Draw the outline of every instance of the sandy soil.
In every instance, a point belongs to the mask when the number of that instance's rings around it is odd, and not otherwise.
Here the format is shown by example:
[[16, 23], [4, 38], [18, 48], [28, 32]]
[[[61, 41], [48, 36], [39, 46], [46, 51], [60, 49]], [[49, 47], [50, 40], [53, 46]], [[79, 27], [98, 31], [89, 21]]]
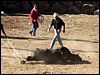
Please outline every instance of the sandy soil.
[[[16, 57], [15, 49], [19, 55], [21, 55], [22, 58], [26, 58], [29, 54], [30, 56], [32, 51], [33, 52], [36, 48], [43, 48], [41, 49], [49, 48], [50, 44], [54, 34], [53, 31], [53, 27], [49, 33], [47, 32], [46, 31], [52, 19], [52, 16], [50, 15], [42, 15], [44, 16], [44, 20], [42, 26], [41, 24], [37, 31], [37, 37], [35, 38], [31, 36], [30, 36], [29, 32], [31, 28], [31, 25], [28, 25], [29, 21], [29, 17], [27, 16], [1, 16], [1, 22], [2, 24], [3, 22], [5, 31], [8, 36], [8, 38], [5, 38], [1, 31], [1, 35], [2, 37], [1, 40], [1, 74], [98, 74], [99, 72], [99, 16], [97, 15], [83, 15], [85, 14], [79, 15], [67, 15], [67, 14], [63, 16], [60, 16], [64, 21], [66, 25], [66, 32], [64, 33], [61, 32], [60, 36], [61, 34], [62, 41], [65, 47], [67, 47], [72, 52], [78, 54], [82, 57], [82, 59], [87, 61], [91, 63], [87, 64], [89, 63], [77, 64], [53, 64], [35, 63], [19, 64], [20, 60]], [[57, 41], [54, 47], [55, 48], [56, 48], [60, 47]]]

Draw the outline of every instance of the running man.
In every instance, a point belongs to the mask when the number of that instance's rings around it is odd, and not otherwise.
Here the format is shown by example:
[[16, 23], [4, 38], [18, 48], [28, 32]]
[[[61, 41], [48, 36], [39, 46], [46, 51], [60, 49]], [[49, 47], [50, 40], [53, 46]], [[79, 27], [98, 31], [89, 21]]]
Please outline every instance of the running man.
[[5, 36], [7, 36], [5, 32], [2, 24], [1, 25], [1, 30]]
[[32, 28], [30, 32], [29, 33], [34, 36], [36, 36], [36, 31], [39, 26], [38, 23], [38, 17], [39, 15], [38, 10], [36, 5], [35, 4], [29, 15], [30, 19], [30, 23], [28, 24], [32, 24]]
[[48, 29], [49, 32], [52, 27], [53, 26], [54, 26], [54, 30], [55, 34], [51, 43], [50, 48], [51, 49], [53, 49], [54, 43], [55, 45], [56, 39], [58, 41], [61, 47], [63, 47], [63, 45], [62, 41], [60, 37], [60, 33], [63, 25], [63, 33], [65, 33], [65, 24], [62, 19], [58, 17], [58, 13], [54, 12], [52, 21], [51, 25]]

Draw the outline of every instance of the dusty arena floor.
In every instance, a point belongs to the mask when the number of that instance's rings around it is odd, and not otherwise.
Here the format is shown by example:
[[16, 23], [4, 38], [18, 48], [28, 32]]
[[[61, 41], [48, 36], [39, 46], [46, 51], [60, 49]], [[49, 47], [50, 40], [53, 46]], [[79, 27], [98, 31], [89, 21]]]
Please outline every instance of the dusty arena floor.
[[[62, 41], [65, 47], [67, 47], [72, 53], [79, 54], [83, 60], [90, 62], [91, 63], [67, 64], [55, 64], [35, 63], [20, 64], [20, 60], [17, 58], [16, 57], [16, 52], [14, 51], [18, 51], [17, 52], [23, 59], [30, 55], [37, 48], [45, 49], [50, 47], [50, 44], [54, 34], [53, 31], [53, 27], [50, 32], [48, 32], [46, 31], [49, 26], [52, 19], [52, 16], [50, 15], [42, 15], [44, 16], [44, 20], [42, 24], [43, 25], [40, 25], [37, 31], [37, 35], [36, 38], [30, 36], [29, 32], [31, 28], [31, 25], [27, 24], [29, 23], [29, 17], [27, 16], [1, 16], [1, 22], [4, 26], [4, 29], [8, 37], [9, 38], [5, 38], [5, 37], [1, 31], [1, 74], [99, 74], [99, 16], [97, 15], [83, 15], [85, 14], [77, 15], [67, 15], [67, 14], [63, 16], [60, 16], [64, 21], [66, 25], [66, 32], [64, 33], [61, 32], [60, 36], [61, 34]], [[60, 47], [58, 43], [59, 42], [56, 42], [54, 48], [56, 48]]]

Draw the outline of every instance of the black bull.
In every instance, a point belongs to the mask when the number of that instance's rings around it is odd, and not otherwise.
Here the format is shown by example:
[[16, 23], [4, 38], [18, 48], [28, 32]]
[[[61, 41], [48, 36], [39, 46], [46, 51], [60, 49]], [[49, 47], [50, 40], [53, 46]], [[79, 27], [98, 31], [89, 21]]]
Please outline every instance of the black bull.
[[30, 56], [27, 57], [27, 61], [34, 61], [32, 60], [37, 61], [45, 61], [47, 63], [58, 63], [59, 61], [65, 63], [63, 62], [68, 62], [68, 61], [72, 62], [77, 61], [82, 61], [82, 58], [77, 54], [72, 54], [69, 50], [68, 48], [64, 47], [61, 48], [53, 49], [52, 50], [48, 49], [45, 50], [37, 48], [34, 53]]

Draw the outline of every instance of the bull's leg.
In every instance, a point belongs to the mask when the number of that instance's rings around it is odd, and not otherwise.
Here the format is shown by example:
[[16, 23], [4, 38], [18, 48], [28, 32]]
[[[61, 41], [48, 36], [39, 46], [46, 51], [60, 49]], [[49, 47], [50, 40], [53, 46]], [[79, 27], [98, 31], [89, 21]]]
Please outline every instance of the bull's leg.
[[32, 60], [39, 61], [37, 60], [36, 60], [34, 56], [29, 56], [25, 59], [28, 61], [34, 61]]

